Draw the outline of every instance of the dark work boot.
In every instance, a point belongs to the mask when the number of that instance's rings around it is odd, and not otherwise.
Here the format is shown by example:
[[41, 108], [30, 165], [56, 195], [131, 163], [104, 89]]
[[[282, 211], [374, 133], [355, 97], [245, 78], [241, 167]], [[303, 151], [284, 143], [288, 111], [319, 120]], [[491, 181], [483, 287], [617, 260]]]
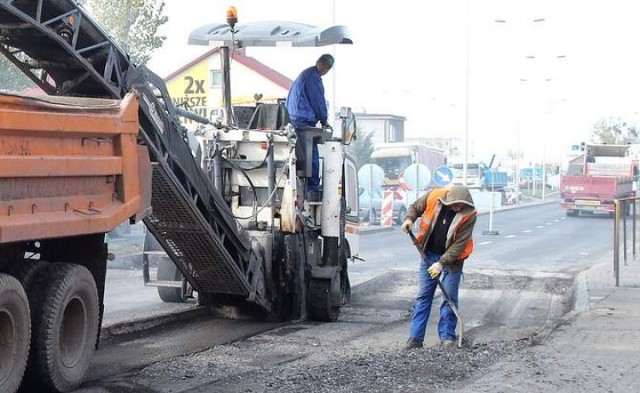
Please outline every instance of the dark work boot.
[[409, 338], [406, 343], [404, 349], [407, 350], [412, 350], [418, 348], [423, 348], [423, 341], [418, 340], [414, 338]]
[[448, 338], [442, 341], [442, 346], [446, 349], [454, 349], [458, 346], [457, 345], [454, 339], [450, 338]]

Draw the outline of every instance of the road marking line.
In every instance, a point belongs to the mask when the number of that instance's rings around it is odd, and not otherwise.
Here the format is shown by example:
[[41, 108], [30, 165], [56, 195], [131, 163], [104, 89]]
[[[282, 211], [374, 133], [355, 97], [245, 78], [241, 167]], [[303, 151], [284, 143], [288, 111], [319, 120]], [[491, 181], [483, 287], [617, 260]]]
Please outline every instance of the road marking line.
[[529, 229], [528, 230], [524, 230], [521, 232], [526, 233], [530, 233], [533, 231]]
[[507, 235], [506, 238], [512, 238], [516, 236], [517, 235], [512, 235], [514, 234], [510, 235]]
[[539, 225], [535, 227], [538, 229], [540, 229], [544, 227], [543, 225]]
[[486, 241], [478, 243], [480, 245], [485, 245], [493, 243], [490, 241]]

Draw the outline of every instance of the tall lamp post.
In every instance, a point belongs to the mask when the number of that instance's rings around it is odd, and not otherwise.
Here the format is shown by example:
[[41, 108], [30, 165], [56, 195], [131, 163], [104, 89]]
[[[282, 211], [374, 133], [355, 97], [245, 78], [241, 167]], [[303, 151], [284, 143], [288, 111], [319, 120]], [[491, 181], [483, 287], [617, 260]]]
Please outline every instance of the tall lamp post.
[[[544, 115], [541, 125], [542, 131], [542, 165], [541, 194], [542, 201], [545, 201], [546, 197], [546, 169], [547, 159], [546, 154], [547, 132], [550, 124], [551, 102], [549, 99], [547, 93], [547, 104], [548, 106], [542, 114]], [[533, 189], [534, 195], [537, 195], [537, 191], [536, 182], [537, 174], [535, 170], [535, 162], [534, 164], [534, 170], [532, 175], [533, 179]], [[553, 80], [550, 76], [542, 80], [542, 85], [549, 85]], [[558, 55], [554, 56], [554, 60], [561, 60], [566, 59], [567, 55]], [[519, 144], [520, 131], [518, 128], [518, 146]], [[520, 82], [527, 82], [527, 79], [521, 78]], [[535, 59], [535, 56], [527, 56], [528, 59]], [[519, 161], [517, 161], [517, 165], [519, 166]]]
[[[520, 108], [518, 111], [516, 121], [516, 174], [515, 178], [516, 184], [519, 188], [521, 182], [520, 173], [521, 165], [520, 161], [521, 157], [521, 141], [522, 115], [520, 112]], [[520, 83], [519, 86], [520, 96], [518, 100], [520, 105], [522, 104], [522, 96], [523, 94], [522, 83], [528, 82], [526, 78], [519, 78]], [[545, 17], [537, 17], [531, 20], [532, 24], [537, 24], [545, 21]], [[496, 18], [493, 23], [502, 24], [506, 24], [509, 20], [502, 18]], [[531, 59], [531, 56], [527, 56], [527, 59]]]
[[[336, 70], [334, 70], [332, 80], [332, 100], [330, 105], [331, 113], [329, 117], [329, 121], [331, 121], [332, 126], [335, 122], [337, 117], [336, 112], [337, 114], [336, 107], [337, 109], [336, 102], [336, 88], [337, 84], [336, 79], [337, 79]], [[332, 0], [332, 26], [336, 26], [336, 0]], [[335, 60], [336, 56], [336, 45], [332, 45], [332, 54]]]
[[465, 84], [465, 132], [464, 145], [465, 143], [464, 151], [463, 174], [463, 184], [466, 188], [468, 184], [467, 178], [468, 174], [469, 146], [469, 131], [470, 123], [469, 96], [470, 74], [470, 23], [469, 16], [470, 12], [469, 7], [469, 0], [467, 0], [466, 3], [465, 15], [466, 47], [466, 62], [465, 69], [466, 73]]

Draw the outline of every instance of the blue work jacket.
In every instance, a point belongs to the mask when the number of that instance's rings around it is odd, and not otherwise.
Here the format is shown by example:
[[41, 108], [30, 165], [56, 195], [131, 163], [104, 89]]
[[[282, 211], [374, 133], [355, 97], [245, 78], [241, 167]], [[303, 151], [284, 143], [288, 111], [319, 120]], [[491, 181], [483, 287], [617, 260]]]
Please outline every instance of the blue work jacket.
[[324, 96], [324, 88], [320, 74], [314, 65], [304, 70], [297, 78], [292, 85], [286, 101], [286, 106], [292, 123], [295, 128], [311, 125], [315, 125], [319, 121], [323, 123], [327, 123], [327, 107]]

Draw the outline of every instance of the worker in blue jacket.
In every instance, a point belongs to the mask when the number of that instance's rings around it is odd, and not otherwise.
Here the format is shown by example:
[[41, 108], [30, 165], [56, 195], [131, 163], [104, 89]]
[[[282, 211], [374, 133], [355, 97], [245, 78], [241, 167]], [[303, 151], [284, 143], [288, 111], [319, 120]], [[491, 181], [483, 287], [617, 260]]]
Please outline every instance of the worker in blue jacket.
[[[321, 77], [328, 73], [334, 63], [334, 58], [329, 54], [323, 54], [316, 62], [315, 66], [310, 67], [301, 72], [297, 79], [293, 82], [286, 101], [286, 105], [289, 115], [291, 123], [297, 132], [307, 127], [316, 127], [319, 122], [321, 127], [327, 126], [328, 113], [327, 106], [324, 95], [324, 87]], [[320, 185], [319, 170], [319, 155], [317, 143], [314, 143], [312, 153], [312, 176], [309, 181], [307, 188], [308, 192], [318, 190]], [[305, 135], [299, 133], [300, 137]]]

